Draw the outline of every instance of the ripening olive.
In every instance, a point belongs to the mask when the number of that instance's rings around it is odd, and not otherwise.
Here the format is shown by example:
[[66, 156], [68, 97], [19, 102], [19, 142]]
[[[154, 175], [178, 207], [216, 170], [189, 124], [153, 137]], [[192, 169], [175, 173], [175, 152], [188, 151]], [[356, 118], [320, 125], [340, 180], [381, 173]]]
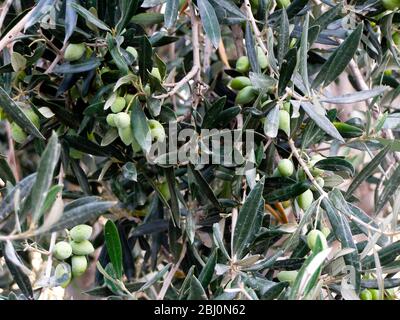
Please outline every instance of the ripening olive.
[[22, 143], [26, 140], [27, 136], [27, 135], [19, 125], [15, 123], [12, 123], [11, 126], [11, 131], [13, 139], [18, 143]]
[[230, 84], [231, 88], [235, 90], [239, 90], [243, 89], [243, 88], [251, 85], [251, 82], [249, 78], [245, 76], [238, 76], [231, 80]]
[[64, 59], [67, 61], [75, 61], [80, 59], [83, 55], [86, 49], [84, 44], [82, 43], [78, 44], [69, 44], [66, 49], [64, 55]]
[[125, 128], [130, 126], [130, 118], [129, 114], [122, 112], [120, 112], [116, 114], [114, 118], [115, 125], [119, 128]]
[[304, 193], [300, 194], [297, 198], [297, 200], [299, 207], [305, 211], [306, 210], [310, 207], [314, 199], [313, 198], [313, 194], [311, 190], [306, 190]]
[[307, 236], [307, 244], [309, 248], [313, 251], [314, 251], [316, 245], [317, 239], [318, 238], [320, 239], [322, 246], [323, 249], [326, 249], [328, 246], [326, 239], [323, 233], [319, 230], [314, 229], [309, 232]]
[[85, 240], [89, 240], [89, 239], [91, 236], [93, 228], [91, 226], [83, 224], [73, 227], [70, 231], [70, 235], [73, 240], [77, 242], [81, 242]]
[[54, 249], [53, 254], [56, 259], [60, 260], [64, 260], [68, 258], [72, 255], [72, 249], [71, 245], [67, 242], [63, 241], [59, 241], [61, 242], [56, 243]]
[[55, 269], [55, 275], [57, 283], [63, 288], [66, 288], [70, 282], [72, 278], [71, 270], [71, 266], [67, 263], [63, 262], [57, 265]]
[[131, 54], [134, 58], [136, 61], [138, 57], [138, 53], [137, 51], [134, 47], [128, 46], [126, 49], [127, 52]]
[[242, 73], [244, 73], [248, 72], [250, 68], [250, 64], [249, 59], [247, 56], [242, 56], [238, 58], [236, 62], [236, 70]]
[[247, 86], [240, 90], [237, 94], [235, 101], [236, 104], [241, 104], [243, 105], [252, 102], [257, 96], [257, 90], [252, 86]]
[[278, 169], [280, 173], [283, 177], [287, 177], [292, 175], [294, 171], [294, 166], [291, 160], [287, 159], [283, 159], [279, 161], [278, 165]]
[[280, 8], [287, 8], [291, 3], [291, 1], [289, 0], [277, 0], [277, 7]]
[[126, 104], [126, 102], [124, 98], [122, 97], [117, 97], [112, 104], [111, 107], [112, 112], [116, 113], [120, 112], [125, 108]]
[[290, 114], [285, 110], [279, 110], [279, 129], [285, 132], [288, 137], [290, 134]]
[[261, 69], [265, 69], [268, 65], [268, 59], [264, 52], [263, 51], [260, 47], [257, 47], [257, 60], [259, 65]]
[[298, 271], [292, 270], [294, 271], [280, 271], [277, 275], [278, 280], [281, 282], [289, 282], [290, 285], [294, 285], [293, 284], [298, 274]]
[[396, 10], [400, 8], [400, 0], [382, 0], [382, 3], [385, 9], [388, 10]]
[[392, 76], [393, 72], [391, 69], [387, 69], [384, 71], [384, 75], [387, 76]]
[[129, 145], [131, 144], [133, 140], [133, 136], [131, 127], [129, 126], [122, 128], [118, 128], [118, 133], [120, 138], [124, 144], [128, 146]]
[[113, 127], [116, 127], [115, 118], [116, 115], [112, 113], [111, 113], [107, 115], [106, 120], [107, 124]]
[[164, 141], [166, 134], [165, 136], [165, 131], [163, 125], [162, 127], [161, 123], [156, 120], [152, 119], [147, 121], [151, 132], [152, 139], [154, 139], [161, 142]]
[[361, 291], [360, 295], [360, 299], [363, 300], [372, 300], [372, 296], [371, 292], [367, 289], [363, 289], [365, 290]]
[[88, 255], [94, 252], [94, 248], [91, 242], [87, 240], [85, 240], [80, 242], [72, 241], [71, 242], [72, 251], [74, 255]]
[[88, 265], [87, 260], [85, 256], [81, 256], [77, 255], [78, 256], [73, 256], [71, 260], [72, 271], [72, 275], [75, 277], [78, 277], [82, 275], [86, 270]]

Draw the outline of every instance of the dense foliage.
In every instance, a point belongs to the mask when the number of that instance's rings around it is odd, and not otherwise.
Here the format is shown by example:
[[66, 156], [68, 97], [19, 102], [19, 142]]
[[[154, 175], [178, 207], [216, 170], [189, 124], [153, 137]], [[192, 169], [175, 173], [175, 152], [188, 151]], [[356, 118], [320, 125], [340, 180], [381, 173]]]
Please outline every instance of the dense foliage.
[[[0, 299], [45, 299], [85, 295], [94, 299], [397, 299], [400, 246], [398, 219], [400, 208], [400, 148], [399, 131], [400, 10], [399, 0], [309, 0], [37, 0], [4, 0], [0, 8], [0, 187]], [[235, 133], [233, 141], [225, 138]]]

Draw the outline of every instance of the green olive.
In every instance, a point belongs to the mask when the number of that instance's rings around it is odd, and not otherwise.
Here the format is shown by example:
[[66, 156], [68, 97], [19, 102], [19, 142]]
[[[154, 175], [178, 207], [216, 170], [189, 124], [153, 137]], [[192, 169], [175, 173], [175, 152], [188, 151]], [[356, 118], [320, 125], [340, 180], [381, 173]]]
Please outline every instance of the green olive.
[[246, 56], [242, 56], [238, 58], [236, 62], [236, 70], [242, 73], [245, 73], [249, 71], [250, 67], [250, 62], [248, 57]]
[[282, 109], [283, 110], [279, 110], [279, 129], [285, 132], [288, 137], [290, 134], [290, 115], [287, 111]]
[[387, 69], [384, 71], [384, 75], [386, 76], [390, 76], [389, 77], [393, 75], [393, 71], [391, 69]]
[[396, 46], [400, 46], [400, 33], [396, 32], [392, 35], [392, 37], [393, 41]]
[[91, 226], [82, 224], [74, 227], [70, 230], [70, 235], [73, 240], [77, 242], [81, 242], [85, 240], [89, 240], [89, 239], [91, 236], [93, 228]]
[[136, 95], [130, 94], [126, 94], [124, 98], [125, 98], [126, 104], [128, 106], [130, 105], [133, 100], [135, 96]]
[[367, 289], [363, 289], [365, 290], [361, 291], [360, 295], [360, 299], [363, 300], [372, 300], [372, 296], [371, 292]]
[[85, 273], [86, 270], [88, 265], [87, 260], [85, 256], [81, 256], [77, 255], [78, 256], [74, 256], [71, 258], [72, 274], [74, 277], [78, 277]]
[[287, 177], [292, 175], [294, 171], [294, 166], [291, 160], [287, 159], [283, 159], [279, 161], [278, 165], [278, 169], [280, 173], [283, 177]]
[[107, 115], [106, 120], [107, 124], [113, 127], [116, 127], [115, 118], [116, 115], [112, 113], [111, 113]]
[[56, 242], [53, 252], [54, 257], [59, 260], [64, 260], [68, 258], [72, 255], [72, 249], [71, 245], [68, 242], [62, 241], [57, 243]]
[[324, 157], [318, 154], [314, 155], [313, 155], [308, 163], [308, 165], [313, 176], [318, 176], [324, 173], [324, 170], [320, 169], [315, 167], [315, 164], [319, 161], [324, 159]]
[[88, 255], [94, 252], [94, 248], [91, 242], [87, 240], [85, 240], [80, 242], [72, 241], [71, 240], [72, 253], [79, 256]]
[[27, 135], [19, 125], [15, 123], [12, 123], [11, 126], [11, 131], [13, 139], [18, 143], [22, 143], [26, 140], [27, 136]]
[[280, 271], [277, 275], [278, 280], [281, 282], [289, 282], [290, 285], [293, 285], [298, 274], [298, 271], [292, 270], [294, 271]]
[[313, 198], [313, 194], [311, 190], [306, 190], [304, 193], [300, 194], [297, 198], [297, 200], [299, 207], [305, 211], [306, 210], [310, 207], [314, 199]]
[[118, 128], [118, 132], [119, 136], [124, 144], [128, 146], [129, 145], [133, 142], [133, 137], [132, 130], [130, 126], [129, 126], [122, 128]]
[[136, 49], [134, 47], [128, 46], [126, 49], [127, 52], [131, 54], [134, 58], [136, 61], [138, 58], [138, 53]]
[[264, 69], [268, 67], [268, 59], [264, 52], [263, 51], [260, 47], [257, 47], [257, 60], [259, 65], [261, 69]]
[[55, 269], [55, 275], [57, 283], [63, 288], [66, 288], [70, 282], [72, 278], [71, 270], [71, 266], [67, 263], [63, 262], [57, 265]]
[[67, 61], [74, 61], [78, 60], [82, 57], [85, 52], [86, 48], [85, 49], [85, 44], [81, 43], [79, 44], [69, 44], [66, 49], [64, 55], [64, 59]]
[[323, 233], [319, 230], [314, 229], [309, 232], [307, 236], [307, 244], [309, 248], [313, 251], [314, 251], [316, 245], [317, 239], [318, 238], [320, 239], [322, 246], [323, 249], [329, 248], [325, 237]]
[[125, 128], [130, 126], [131, 119], [130, 118], [129, 114], [128, 114], [124, 112], [120, 112], [116, 114], [114, 118], [115, 125], [119, 128]]
[[147, 121], [151, 132], [152, 139], [154, 139], [161, 142], [164, 141], [166, 135], [165, 132], [164, 128], [161, 124], [161, 123], [156, 120], [152, 119]]
[[277, 0], [277, 7], [280, 8], [287, 8], [291, 3], [291, 1], [289, 0]]
[[244, 88], [244, 87], [251, 86], [251, 82], [249, 78], [245, 76], [238, 76], [231, 80], [230, 85], [231, 88], [235, 90], [240, 90]]
[[242, 105], [247, 104], [255, 100], [257, 96], [257, 90], [252, 86], [247, 86], [240, 90], [237, 94], [235, 101], [236, 104], [240, 104]]
[[379, 294], [379, 290], [375, 289], [369, 289], [369, 290], [371, 294], [372, 300], [380, 300]]
[[390, 10], [394, 11], [399, 9], [400, 7], [400, 0], [382, 0], [382, 3], [384, 7], [386, 10]]
[[125, 107], [126, 106], [126, 102], [124, 98], [122, 97], [117, 97], [113, 103], [112, 102], [111, 109], [113, 113], [116, 113], [121, 112]]

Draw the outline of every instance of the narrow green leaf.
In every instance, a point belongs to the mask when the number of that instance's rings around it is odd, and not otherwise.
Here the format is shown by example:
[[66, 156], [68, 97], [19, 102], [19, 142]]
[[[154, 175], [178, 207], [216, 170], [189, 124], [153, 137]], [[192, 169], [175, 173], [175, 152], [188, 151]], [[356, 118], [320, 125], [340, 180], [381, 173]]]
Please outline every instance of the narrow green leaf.
[[100, 29], [103, 30], [107, 31], [111, 31], [109, 27], [102, 21], [95, 16], [89, 11], [83, 7], [76, 3], [72, 3], [71, 6], [75, 9], [77, 13], [81, 16], [88, 22], [94, 25]]
[[189, 294], [187, 300], [206, 300], [208, 299], [203, 287], [199, 280], [193, 275], [191, 279], [189, 289], [190, 287]]
[[104, 228], [104, 233], [107, 250], [108, 255], [112, 264], [116, 275], [118, 279], [122, 278], [123, 269], [122, 264], [122, 248], [118, 230], [116, 226], [112, 220], [108, 220]]
[[210, 283], [212, 279], [217, 260], [217, 249], [214, 249], [210, 256], [209, 257], [206, 264], [203, 268], [200, 274], [198, 279], [200, 282], [203, 288], [207, 288], [207, 287]]
[[14, 121], [25, 131], [31, 134], [35, 137], [45, 140], [44, 136], [40, 132], [32, 122], [25, 114], [22, 110], [11, 98], [1, 85], [0, 88], [0, 106], [10, 117]]
[[323, 170], [332, 171], [339, 171], [346, 172], [353, 176], [355, 172], [354, 166], [348, 161], [342, 158], [338, 157], [330, 157], [323, 159], [315, 163], [315, 167]]
[[148, 125], [147, 118], [143, 110], [137, 97], [135, 97], [132, 104], [131, 115], [131, 126], [134, 138], [138, 143], [145, 153], [148, 153], [151, 147], [151, 143], [152, 141], [151, 136], [150, 129]]
[[373, 174], [387, 154], [390, 150], [392, 145], [388, 145], [378, 153], [359, 173], [355, 176], [346, 192], [346, 198], [352, 195], [353, 193], [363, 181]]
[[260, 73], [261, 71], [257, 58], [256, 47], [251, 26], [249, 22], [246, 23], [245, 36], [245, 43], [246, 47], [247, 55], [249, 59], [252, 71], [256, 73]]
[[[264, 211], [263, 203], [262, 199], [262, 195], [264, 187], [264, 178], [258, 182], [248, 195], [239, 213], [234, 231], [233, 240], [233, 255], [238, 259], [242, 258], [244, 252], [251, 243], [251, 240], [255, 238], [255, 234], [259, 231], [254, 228], [261, 227], [258, 220], [262, 219], [262, 214]], [[260, 209], [260, 203], [263, 206]]]
[[361, 39], [363, 28], [363, 23], [358, 26], [335, 51], [329, 58], [322, 67], [320, 71], [314, 81], [312, 87], [315, 88], [322, 84], [323, 86], [327, 86], [339, 76], [347, 66], [353, 57], [356, 52], [358, 48], [359, 43]]
[[58, 231], [66, 228], [70, 228], [75, 226], [86, 222], [97, 217], [105, 212], [116, 204], [115, 202], [107, 201], [100, 201], [99, 198], [90, 196], [91, 197], [85, 197], [74, 201], [65, 206], [64, 211], [61, 217], [58, 221], [48, 228], [44, 229], [38, 229], [35, 234], [49, 233]]
[[279, 65], [282, 65], [283, 60], [287, 53], [289, 49], [290, 34], [289, 31], [289, 22], [286, 10], [284, 7], [282, 10], [282, 16], [280, 22], [279, 30], [277, 54], [278, 61]]
[[284, 201], [292, 199], [308, 190], [311, 184], [309, 181], [301, 181], [303, 182], [298, 182], [294, 184], [277, 189], [268, 193], [264, 192], [264, 198], [267, 203], [274, 203], [280, 201]]
[[375, 207], [375, 212], [377, 213], [381, 211], [389, 200], [390, 200], [395, 193], [398, 189], [400, 184], [400, 166], [399, 164], [392, 174], [389, 179], [385, 184], [384, 188], [381, 194], [380, 194]]
[[311, 103], [307, 102], [301, 102], [301, 106], [310, 118], [324, 131], [329, 135], [334, 138], [342, 142], [344, 142], [344, 140], [334, 125], [329, 120], [325, 115], [322, 115], [316, 111], [314, 106]]
[[152, 68], [152, 55], [153, 53], [152, 46], [149, 40], [146, 36], [141, 36], [139, 39], [139, 45], [138, 49], [139, 57], [139, 73], [143, 84], [147, 84], [148, 75]]
[[208, 0], [198, 0], [197, 3], [199, 10], [203, 27], [207, 36], [211, 41], [214, 47], [218, 49], [221, 38], [221, 34], [220, 25], [215, 12], [214, 7], [210, 4]]
[[0, 158], [0, 178], [5, 182], [9, 181], [10, 182], [14, 185], [16, 182], [14, 175], [6, 159], [2, 158]]
[[76, 4], [77, 0], [66, 0], [65, 19], [65, 35], [64, 42], [65, 44], [73, 33], [77, 23], [77, 14], [72, 4]]
[[101, 62], [99, 59], [95, 58], [91, 58], [83, 62], [71, 64], [69, 62], [58, 65], [54, 68], [54, 73], [69, 74], [86, 72], [95, 69], [99, 66], [100, 66]]
[[278, 92], [279, 96], [282, 96], [285, 92], [287, 86], [291, 79], [297, 63], [297, 52], [296, 48], [293, 48], [289, 50], [285, 56], [281, 66], [279, 78], [278, 88]]
[[23, 212], [31, 212], [33, 223], [37, 223], [39, 219], [42, 212], [42, 208], [46, 198], [53, 179], [54, 171], [59, 159], [61, 147], [58, 141], [57, 135], [54, 131], [45, 150], [42, 155], [37, 172], [36, 180], [34, 185], [29, 196], [33, 201], [27, 201], [28, 209], [24, 204]]
[[177, 19], [179, 7], [179, 0], [167, 0], [166, 3], [164, 17], [164, 24], [167, 29], [169, 29], [173, 27], [174, 26]]
[[304, 85], [307, 91], [307, 94], [310, 95], [310, 88], [308, 74], [308, 40], [309, 18], [309, 13], [307, 12], [302, 28], [302, 31], [300, 43], [300, 47], [298, 52], [299, 58], [298, 56], [299, 64], [299, 71], [303, 81], [303, 85]]

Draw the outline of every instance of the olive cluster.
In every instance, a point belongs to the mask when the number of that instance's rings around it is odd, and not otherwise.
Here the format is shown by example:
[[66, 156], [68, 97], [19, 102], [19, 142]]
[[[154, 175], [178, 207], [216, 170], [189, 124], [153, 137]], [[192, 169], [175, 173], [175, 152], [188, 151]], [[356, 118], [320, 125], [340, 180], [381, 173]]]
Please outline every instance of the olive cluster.
[[[11, 133], [13, 138], [15, 142], [19, 143], [23, 143], [27, 138], [27, 134], [24, 130], [24, 129], [20, 127], [17, 123], [13, 122], [10, 119], [11, 127]], [[39, 129], [40, 127], [40, 120], [38, 116], [33, 109], [23, 109], [24, 114], [26, 115], [29, 120], [33, 123], [35, 127]]]
[[[278, 163], [277, 167], [273, 173], [273, 177], [289, 177], [295, 175], [295, 168], [292, 161], [289, 159], [281, 159]], [[315, 167], [316, 162], [323, 159], [323, 157], [319, 155], [313, 155], [307, 163], [307, 166], [312, 175], [314, 176], [316, 181], [321, 188], [324, 186], [324, 180], [321, 175], [325, 172], [320, 169]], [[313, 191], [317, 191], [314, 185], [312, 187], [301, 194], [296, 198], [297, 203], [301, 209], [306, 210], [309, 208], [314, 200]], [[298, 180], [304, 180], [307, 178], [304, 171], [301, 167], [296, 174]]]
[[[235, 103], [237, 104], [244, 105], [252, 102], [256, 99], [258, 94], [258, 90], [253, 86], [248, 76], [248, 73], [250, 69], [250, 59], [246, 56], [242, 56], [237, 59], [236, 64], [236, 70], [243, 75], [233, 78], [230, 82], [230, 87], [237, 92]], [[261, 69], [266, 69], [268, 66], [268, 58], [260, 47], [256, 47], [257, 59], [259, 65]]]
[[[320, 242], [323, 250], [328, 248], [328, 244], [326, 239], [330, 232], [329, 228], [325, 227], [322, 230], [314, 229], [310, 231], [307, 235], [307, 244], [310, 249], [314, 252], [316, 249], [317, 240], [318, 238]], [[277, 275], [277, 279], [281, 282], [289, 282], [290, 285], [293, 285], [294, 281], [295, 281], [298, 274], [298, 271], [294, 270], [289, 270], [291, 271], [280, 271]]]
[[[131, 112], [124, 110], [129, 104], [134, 95], [128, 94], [124, 97], [117, 97], [111, 106], [112, 113], [107, 114], [106, 120], [107, 124], [118, 129], [118, 133], [120, 138], [124, 144], [128, 146], [132, 144], [133, 149], [136, 151], [140, 150], [136, 141], [133, 136], [132, 128], [131, 123]], [[161, 123], [151, 118], [148, 122], [152, 139], [158, 141], [162, 142], [165, 138], [165, 132], [164, 128]]]
[[[59, 262], [55, 269], [55, 276], [56, 282], [60, 284], [61, 287], [65, 288], [70, 282], [72, 278], [81, 276], [86, 270], [88, 265], [86, 256], [94, 252], [94, 248], [92, 244], [89, 240], [92, 233], [92, 227], [87, 225], [77, 225], [69, 231], [70, 241], [61, 241], [56, 243], [53, 251], [53, 255]], [[65, 261], [70, 258], [70, 263]]]

